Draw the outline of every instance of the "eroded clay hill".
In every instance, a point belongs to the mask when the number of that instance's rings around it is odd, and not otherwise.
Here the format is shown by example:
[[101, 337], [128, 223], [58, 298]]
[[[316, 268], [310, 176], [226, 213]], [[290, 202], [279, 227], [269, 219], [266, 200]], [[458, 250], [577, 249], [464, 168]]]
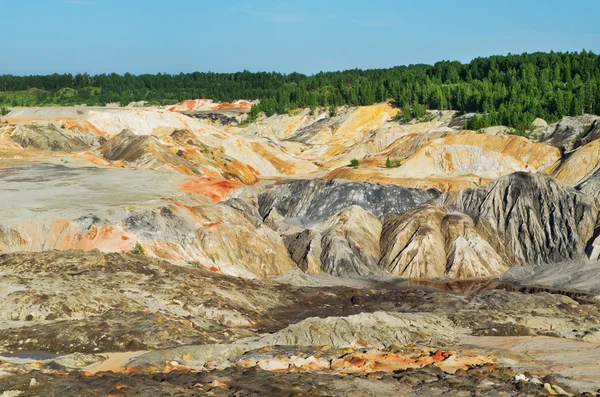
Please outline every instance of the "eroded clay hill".
[[406, 395], [501, 396], [593, 395], [600, 387], [597, 359], [600, 349], [598, 294], [600, 290], [600, 155], [596, 116], [566, 118], [550, 126], [540, 120], [529, 138], [503, 134], [504, 126], [479, 132], [461, 130], [465, 118], [452, 112], [431, 113], [428, 121], [403, 124], [393, 120], [399, 110], [388, 104], [340, 109], [333, 118], [325, 111], [300, 110], [239, 126], [249, 103], [220, 104], [198, 99], [166, 108], [20, 108], [0, 119], [0, 392], [2, 397], [47, 395], [154, 396]]
[[220, 104], [198, 99], [167, 108], [16, 108], [1, 120], [0, 141], [2, 212], [0, 251], [9, 252], [77, 249], [127, 253], [139, 242], [148, 255], [188, 263], [218, 272], [243, 277], [274, 277], [297, 272], [343, 277], [384, 279], [388, 277], [473, 279], [496, 277], [512, 267], [598, 258], [598, 169], [597, 117], [566, 118], [550, 126], [539, 121], [534, 141], [520, 136], [472, 132], [461, 130], [462, 120], [452, 111], [430, 113], [427, 122], [400, 123], [393, 118], [400, 111], [389, 104], [339, 109], [335, 117], [324, 111], [297, 110], [288, 115], [262, 116], [244, 128], [221, 124], [221, 118], [203, 118], [203, 112], [247, 112], [249, 103]]

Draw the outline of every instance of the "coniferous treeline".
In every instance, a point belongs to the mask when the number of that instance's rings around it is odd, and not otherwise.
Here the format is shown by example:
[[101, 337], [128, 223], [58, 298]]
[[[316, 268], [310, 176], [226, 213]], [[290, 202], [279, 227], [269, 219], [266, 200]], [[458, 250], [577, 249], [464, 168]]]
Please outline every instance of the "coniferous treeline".
[[[351, 70], [340, 72], [327, 72], [314, 75], [242, 72], [230, 74], [207, 73], [142, 75], [60, 75], [19, 77], [15, 76], [0, 76], [0, 90], [10, 91], [0, 96], [0, 103], [8, 98], [9, 105], [33, 105], [86, 103], [90, 105], [120, 101], [123, 105], [133, 101], [146, 100], [159, 105], [195, 98], [210, 98], [220, 101], [231, 101], [237, 99], [260, 99], [261, 103], [252, 109], [251, 118], [263, 110], [267, 115], [286, 113], [295, 108], [334, 107], [344, 105], [368, 105], [393, 98], [407, 115], [420, 116], [427, 109], [453, 109], [465, 112], [476, 112], [480, 115], [469, 120], [468, 128], [475, 129], [502, 124], [524, 132], [537, 116], [552, 122], [565, 115], [576, 115], [586, 113], [600, 114], [600, 56], [583, 50], [579, 53], [539, 53], [478, 58], [467, 64], [456, 62], [439, 62], [434, 65], [414, 65], [372, 70]], [[39, 89], [28, 97], [28, 103], [19, 103], [19, 96], [10, 97], [9, 93], [33, 89]]]

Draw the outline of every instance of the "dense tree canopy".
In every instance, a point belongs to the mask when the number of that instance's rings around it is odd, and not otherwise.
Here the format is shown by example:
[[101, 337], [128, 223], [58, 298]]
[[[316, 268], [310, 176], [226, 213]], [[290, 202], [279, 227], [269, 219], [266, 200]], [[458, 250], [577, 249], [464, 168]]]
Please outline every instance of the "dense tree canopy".
[[0, 76], [0, 89], [7, 91], [0, 96], [0, 104], [6, 102], [10, 105], [97, 104], [146, 100], [156, 104], [166, 104], [194, 98], [210, 98], [220, 101], [231, 101], [237, 99], [261, 99], [260, 104], [252, 109], [251, 117], [263, 111], [268, 115], [288, 112], [292, 109], [302, 107], [328, 107], [332, 109], [341, 105], [367, 105], [392, 99], [414, 116], [422, 115], [426, 109], [453, 109], [465, 112], [477, 112], [481, 115], [471, 119], [468, 127], [475, 129], [501, 124], [523, 131], [528, 128], [537, 116], [552, 122], [565, 115], [589, 113], [600, 114], [600, 56], [584, 51], [579, 53], [539, 53], [478, 58], [467, 64], [445, 61], [430, 65], [414, 65], [372, 70], [351, 70], [339, 72], [324, 72], [314, 75], [242, 72], [230, 74], [207, 73], [140, 75], [71, 75], [27, 76], [21, 77], [8, 75]]

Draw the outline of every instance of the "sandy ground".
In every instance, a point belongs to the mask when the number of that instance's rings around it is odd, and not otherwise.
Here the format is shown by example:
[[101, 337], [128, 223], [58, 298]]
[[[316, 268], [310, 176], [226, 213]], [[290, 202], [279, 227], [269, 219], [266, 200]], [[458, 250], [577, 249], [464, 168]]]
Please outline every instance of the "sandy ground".
[[149, 351], [136, 351], [134, 352], [127, 352], [107, 353], [103, 355], [106, 356], [106, 360], [91, 365], [87, 367], [82, 368], [82, 371], [92, 374], [96, 374], [100, 372], [105, 372], [109, 371], [114, 372], [125, 372], [126, 364], [132, 359], [148, 352]]

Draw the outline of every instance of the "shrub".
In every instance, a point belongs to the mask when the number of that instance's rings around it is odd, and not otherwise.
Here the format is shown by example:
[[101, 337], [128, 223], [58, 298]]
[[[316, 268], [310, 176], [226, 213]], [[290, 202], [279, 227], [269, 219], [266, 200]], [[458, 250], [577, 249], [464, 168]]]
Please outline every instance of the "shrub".
[[329, 111], [330, 117], [336, 117], [337, 115], [337, 107], [335, 105], [331, 105]]
[[360, 165], [360, 161], [357, 159], [355, 158], [350, 161], [350, 165], [351, 167], [355, 167], [355, 168], [359, 166]]
[[131, 252], [132, 254], [137, 255], [145, 255], [145, 252], [143, 246], [138, 242], [137, 242]]
[[405, 158], [400, 158], [392, 159], [388, 157], [386, 160], [386, 168], [396, 168], [400, 167], [402, 162], [404, 159]]

